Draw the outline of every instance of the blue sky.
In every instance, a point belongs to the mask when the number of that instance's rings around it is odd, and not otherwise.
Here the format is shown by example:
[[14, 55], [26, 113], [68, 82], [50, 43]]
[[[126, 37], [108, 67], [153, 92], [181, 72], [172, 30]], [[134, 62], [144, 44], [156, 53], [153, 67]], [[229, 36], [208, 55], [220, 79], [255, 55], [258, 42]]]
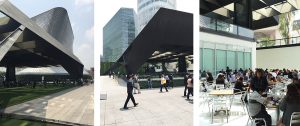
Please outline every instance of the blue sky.
[[94, 10], [94, 1], [92, 0], [9, 0], [10, 2], [26, 14], [27, 16], [32, 17], [55, 7], [63, 7], [67, 9], [72, 26], [74, 35], [74, 39], [73, 50], [74, 54], [78, 57], [85, 66], [86, 69], [90, 69], [89, 68], [94, 66]]

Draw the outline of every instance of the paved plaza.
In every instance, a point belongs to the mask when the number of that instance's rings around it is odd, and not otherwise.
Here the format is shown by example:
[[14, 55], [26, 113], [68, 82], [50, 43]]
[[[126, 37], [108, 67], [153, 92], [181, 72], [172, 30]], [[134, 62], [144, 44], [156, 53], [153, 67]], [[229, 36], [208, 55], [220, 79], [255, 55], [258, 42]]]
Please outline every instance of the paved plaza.
[[87, 86], [79, 87], [69, 89], [50, 95], [13, 106], [5, 109], [5, 113], [17, 114], [18, 115], [31, 116], [39, 118], [51, 119], [56, 120], [86, 125], [93, 125], [94, 121], [94, 99], [93, 101], [94, 93], [94, 85]]
[[139, 103], [138, 107], [133, 107], [133, 104], [130, 100], [128, 105], [129, 109], [127, 110], [123, 110], [123, 106], [127, 96], [126, 83], [122, 80], [114, 80], [106, 76], [101, 76], [101, 90], [102, 98], [105, 98], [105, 93], [107, 96], [107, 100], [101, 100], [100, 105], [101, 103], [101, 126], [193, 126], [193, 103], [184, 99], [183, 94], [183, 87], [173, 88], [175, 89], [169, 89], [168, 93], [164, 91], [163, 93], [159, 93], [159, 89], [157, 88], [151, 90], [147, 89], [141, 90], [141, 94], [135, 94], [134, 96], [137, 103]]

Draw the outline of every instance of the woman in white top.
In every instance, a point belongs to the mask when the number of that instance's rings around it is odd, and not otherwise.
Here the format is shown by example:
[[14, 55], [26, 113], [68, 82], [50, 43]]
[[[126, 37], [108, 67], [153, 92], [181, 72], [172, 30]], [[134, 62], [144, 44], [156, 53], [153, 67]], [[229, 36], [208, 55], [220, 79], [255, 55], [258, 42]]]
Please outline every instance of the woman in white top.
[[192, 75], [189, 75], [187, 82], [188, 93], [187, 96], [187, 100], [191, 100], [189, 99], [190, 93], [193, 97], [193, 80]]

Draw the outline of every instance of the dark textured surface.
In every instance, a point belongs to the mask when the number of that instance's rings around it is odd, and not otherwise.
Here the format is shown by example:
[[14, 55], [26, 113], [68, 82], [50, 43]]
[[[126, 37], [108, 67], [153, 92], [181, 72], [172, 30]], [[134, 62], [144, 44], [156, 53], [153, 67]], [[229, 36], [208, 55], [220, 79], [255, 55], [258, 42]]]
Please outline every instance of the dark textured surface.
[[[193, 54], [193, 16], [192, 14], [169, 9], [161, 8], [154, 16], [145, 27], [139, 34], [123, 54], [119, 59], [118, 62], [124, 64], [128, 73], [136, 73], [139, 68], [150, 58], [155, 51], [166, 52], [174, 52], [179, 54], [182, 53], [187, 53], [191, 55]], [[111, 68], [114, 69], [115, 65]]]
[[34, 21], [27, 16], [7, 0], [0, 0], [0, 11], [8, 17], [9, 17], [9, 23], [0, 24], [0, 30], [6, 33], [0, 33], [5, 37], [9, 33], [15, 30], [14, 27], [18, 27], [21, 25], [25, 27], [25, 29], [21, 31], [21, 35], [18, 36], [18, 38], [7, 38], [8, 42], [14, 41], [12, 46], [4, 46], [9, 44], [4, 43], [0, 44], [0, 51], [9, 49], [9, 51], [4, 51], [0, 53], [5, 56], [2, 58], [0, 54], [0, 66], [9, 67], [35, 67], [58, 66], [62, 66], [71, 76], [73, 78], [77, 79], [83, 77], [83, 65], [79, 59], [74, 55], [72, 51], [73, 39], [74, 38], [67, 12], [62, 8], [55, 8], [51, 10], [41, 14], [35, 17]]
[[63, 8], [59, 7], [57, 7], [45, 12], [38, 15], [32, 18], [31, 19], [39, 26], [49, 33], [52, 36], [60, 42], [60, 43], [71, 51], [73, 50], [72, 45], [73, 47], [73, 43], [74, 37], [72, 29], [68, 15], [67, 10]]

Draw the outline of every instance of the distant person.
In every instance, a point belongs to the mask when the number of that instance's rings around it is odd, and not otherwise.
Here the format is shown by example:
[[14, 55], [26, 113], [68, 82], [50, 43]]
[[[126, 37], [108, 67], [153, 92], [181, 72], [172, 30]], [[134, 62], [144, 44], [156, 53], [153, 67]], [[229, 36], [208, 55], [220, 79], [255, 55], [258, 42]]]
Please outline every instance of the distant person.
[[192, 75], [189, 75], [187, 82], [188, 93], [187, 94], [187, 100], [190, 100], [189, 97], [191, 94], [193, 97], [193, 79]]
[[139, 80], [138, 75], [134, 75], [133, 80], [134, 85], [136, 88], [134, 90], [134, 94], [136, 94], [136, 89], [138, 92], [139, 95], [141, 93], [140, 88]]
[[184, 98], [187, 94], [187, 85], [188, 75], [187, 73], [184, 77], [184, 82], [183, 82], [185, 87], [184, 90]]
[[207, 76], [207, 72], [204, 70], [201, 74], [201, 78], [206, 78]]
[[257, 69], [255, 73], [253, 78], [252, 79], [250, 83], [250, 88], [254, 91], [258, 90], [261, 91], [263, 90], [264, 91], [264, 95], [265, 97], [267, 90], [268, 92], [268, 83], [267, 79], [264, 75], [264, 71], [261, 69]]
[[219, 74], [216, 80], [216, 84], [217, 88], [221, 88], [221, 86], [224, 90], [226, 86], [225, 83], [225, 79], [224, 74]]
[[149, 75], [147, 79], [148, 89], [152, 89], [152, 82], [151, 75]]
[[173, 89], [174, 87], [173, 75], [171, 75], [173, 74], [169, 75], [170, 85]]
[[128, 75], [127, 78], [127, 96], [123, 109], [128, 109], [127, 105], [130, 99], [132, 100], [134, 106], [135, 108], [138, 104], [137, 102], [136, 104], [134, 97], [132, 93], [133, 93], [133, 89], [134, 87], [133, 83], [133, 79], [132, 75]]
[[112, 75], [113, 79], [115, 79], [115, 72], [113, 72]]
[[229, 80], [230, 80], [231, 83], [236, 83], [237, 79], [236, 78], [236, 74], [232, 74]]
[[162, 92], [162, 88], [164, 87], [166, 91], [167, 93], [168, 91], [166, 84], [167, 86], [166, 81], [166, 80], [164, 76], [165, 75], [161, 75], [161, 79], [160, 92]]
[[211, 72], [207, 72], [207, 76], [208, 75], [206, 79], [208, 83], [213, 83], [214, 79]]
[[226, 70], [226, 76], [228, 83], [230, 81], [231, 73], [231, 71], [227, 65]]
[[245, 89], [245, 87], [243, 83], [243, 79], [244, 80], [241, 76], [236, 82], [234, 86], [234, 90], [235, 88], [234, 93], [236, 93], [241, 91], [245, 91], [244, 87]]
[[290, 124], [290, 119], [293, 112], [300, 112], [300, 106], [299, 108], [300, 102], [300, 95], [298, 91], [299, 89], [298, 85], [293, 83], [294, 84], [289, 84], [287, 87], [287, 93], [285, 97], [284, 97], [280, 103], [279, 107], [282, 112], [283, 110], [283, 115], [279, 122], [280, 123], [284, 124], [285, 126], [289, 126]]
[[111, 78], [112, 73], [113, 72], [109, 71], [109, 78]]
[[166, 85], [169, 89], [170, 85], [170, 80], [168, 75], [165, 75], [166, 83]]

